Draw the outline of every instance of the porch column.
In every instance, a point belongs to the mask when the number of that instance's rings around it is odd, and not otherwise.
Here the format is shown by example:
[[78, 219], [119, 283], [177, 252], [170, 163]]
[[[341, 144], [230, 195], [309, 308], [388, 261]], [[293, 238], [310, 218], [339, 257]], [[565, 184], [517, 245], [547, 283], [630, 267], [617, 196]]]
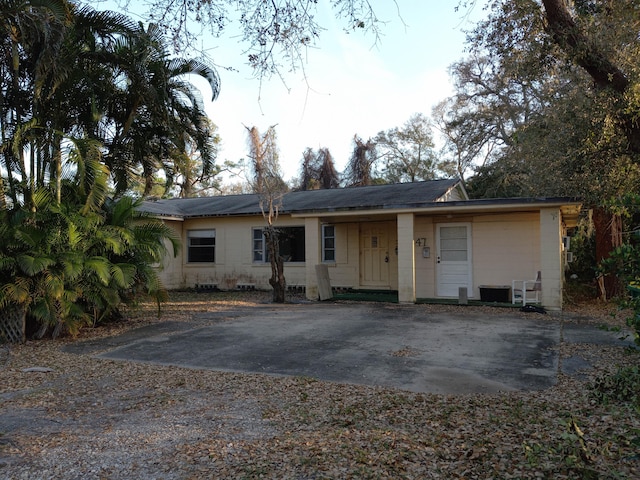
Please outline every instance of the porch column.
[[543, 306], [551, 310], [560, 310], [562, 307], [562, 297], [563, 275], [562, 252], [561, 248], [562, 242], [562, 224], [561, 213], [558, 208], [543, 208], [540, 212], [540, 259], [542, 296], [541, 301]]
[[315, 265], [321, 263], [321, 252], [320, 248], [321, 234], [321, 224], [319, 218], [305, 218], [305, 263], [306, 279], [305, 284], [306, 298], [312, 300], [318, 300], [318, 285]]
[[398, 299], [400, 303], [415, 303], [416, 299], [415, 268], [414, 229], [414, 213], [403, 213], [397, 215], [398, 266]]

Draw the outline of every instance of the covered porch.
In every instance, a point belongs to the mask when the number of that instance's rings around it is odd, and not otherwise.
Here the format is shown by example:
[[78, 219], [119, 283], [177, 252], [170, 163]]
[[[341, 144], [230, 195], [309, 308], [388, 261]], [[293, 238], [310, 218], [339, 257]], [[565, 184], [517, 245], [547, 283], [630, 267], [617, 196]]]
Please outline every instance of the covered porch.
[[[460, 288], [466, 289], [468, 300], [474, 303], [480, 301], [479, 287], [486, 284], [510, 285], [512, 280], [533, 278], [538, 270], [542, 277], [541, 304], [549, 309], [561, 309], [565, 258], [563, 240], [568, 228], [575, 225], [580, 206], [563, 199], [547, 199], [527, 200], [510, 199], [502, 201], [482, 201], [446, 202], [421, 208], [391, 210], [302, 213], [293, 215], [303, 217], [305, 222], [306, 294], [309, 299], [318, 299], [318, 281], [315, 265], [326, 263], [332, 287], [362, 291], [373, 290], [396, 292], [399, 303], [415, 303], [427, 299], [457, 301]], [[328, 239], [334, 243], [335, 257], [328, 261], [325, 256]], [[330, 227], [335, 237], [327, 239], [326, 228]]]

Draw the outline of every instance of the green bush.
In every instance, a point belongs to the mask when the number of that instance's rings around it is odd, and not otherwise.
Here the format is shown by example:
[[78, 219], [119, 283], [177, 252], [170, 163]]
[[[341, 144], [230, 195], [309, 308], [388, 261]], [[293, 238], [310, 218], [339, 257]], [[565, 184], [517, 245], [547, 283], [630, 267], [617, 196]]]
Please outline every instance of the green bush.
[[640, 195], [630, 194], [611, 204], [612, 211], [622, 217], [627, 225], [623, 244], [617, 247], [611, 252], [609, 258], [602, 260], [598, 268], [598, 273], [602, 275], [614, 275], [622, 284], [627, 286], [627, 294], [620, 299], [621, 306], [625, 308], [631, 308], [635, 314], [627, 319], [627, 324], [634, 329], [636, 343], [640, 346], [640, 229], [637, 225], [640, 208]]
[[603, 404], [620, 403], [629, 403], [640, 412], [640, 367], [636, 365], [621, 368], [613, 374], [600, 377], [591, 385], [591, 396], [597, 401]]
[[167, 250], [164, 241], [170, 239], [176, 252], [177, 242], [172, 231], [159, 220], [147, 218], [137, 210], [138, 203], [127, 197], [105, 201], [91, 208], [87, 208], [69, 196], [63, 204], [57, 205], [52, 201], [50, 192], [43, 190], [39, 194], [32, 210], [19, 206], [11, 210], [0, 210], [0, 309], [10, 305], [20, 305], [27, 311], [27, 322], [32, 325], [37, 337], [41, 337], [51, 328], [54, 337], [65, 331], [75, 334], [84, 325], [94, 325], [116, 313], [119, 306], [137, 292], [148, 294], [160, 301], [166, 294], [153, 265], [160, 263]]

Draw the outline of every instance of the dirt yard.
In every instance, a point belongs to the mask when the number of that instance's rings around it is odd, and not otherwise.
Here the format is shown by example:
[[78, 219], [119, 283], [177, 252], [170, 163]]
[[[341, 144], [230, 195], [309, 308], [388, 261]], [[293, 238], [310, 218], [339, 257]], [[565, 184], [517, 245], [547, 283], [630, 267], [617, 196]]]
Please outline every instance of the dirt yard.
[[[639, 354], [617, 347], [560, 344], [560, 359], [578, 355], [594, 366], [574, 376], [561, 375], [556, 386], [544, 391], [461, 396], [418, 394], [393, 389], [328, 383], [304, 377], [279, 377], [194, 370], [113, 361], [62, 352], [67, 343], [110, 336], [157, 321], [187, 321], [198, 313], [260, 306], [269, 299], [267, 293], [247, 294], [174, 294], [159, 320], [153, 304], [143, 304], [128, 312], [129, 321], [82, 331], [79, 338], [31, 342], [18, 346], [0, 346], [0, 477], [10, 479], [180, 479], [219, 478], [318, 479], [373, 478], [439, 479], [640, 478], [640, 413], [623, 404], [598, 405], [590, 395], [590, 383], [621, 365], [639, 365]], [[613, 307], [595, 303], [568, 308], [561, 320], [619, 327], [624, 325], [624, 313], [612, 316]], [[477, 308], [491, 315], [491, 307], [423, 306], [424, 310]], [[558, 321], [558, 317], [522, 313], [539, 316], [542, 321]]]

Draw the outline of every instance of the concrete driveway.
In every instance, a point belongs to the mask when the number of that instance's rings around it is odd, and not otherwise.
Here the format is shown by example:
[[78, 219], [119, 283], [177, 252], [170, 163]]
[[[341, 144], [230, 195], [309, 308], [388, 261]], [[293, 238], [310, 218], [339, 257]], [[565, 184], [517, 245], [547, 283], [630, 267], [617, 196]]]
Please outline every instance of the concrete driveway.
[[[314, 377], [321, 380], [392, 387], [418, 392], [446, 393], [450, 394], [543, 389], [556, 383], [559, 366], [557, 346], [562, 338], [570, 342], [629, 345], [633, 342], [619, 340], [620, 333], [606, 332], [594, 327], [563, 324], [560, 318], [531, 313], [524, 318], [516, 311], [498, 308], [490, 314], [474, 309], [458, 309], [451, 313], [430, 313], [420, 305], [356, 304], [313, 304], [268, 305], [234, 311], [201, 314], [192, 322], [166, 322], [138, 329], [118, 337], [71, 345], [68, 349], [78, 353], [102, 352], [99, 357], [211, 370]], [[576, 370], [590, 367], [583, 359], [573, 358], [563, 362], [569, 369]]]

